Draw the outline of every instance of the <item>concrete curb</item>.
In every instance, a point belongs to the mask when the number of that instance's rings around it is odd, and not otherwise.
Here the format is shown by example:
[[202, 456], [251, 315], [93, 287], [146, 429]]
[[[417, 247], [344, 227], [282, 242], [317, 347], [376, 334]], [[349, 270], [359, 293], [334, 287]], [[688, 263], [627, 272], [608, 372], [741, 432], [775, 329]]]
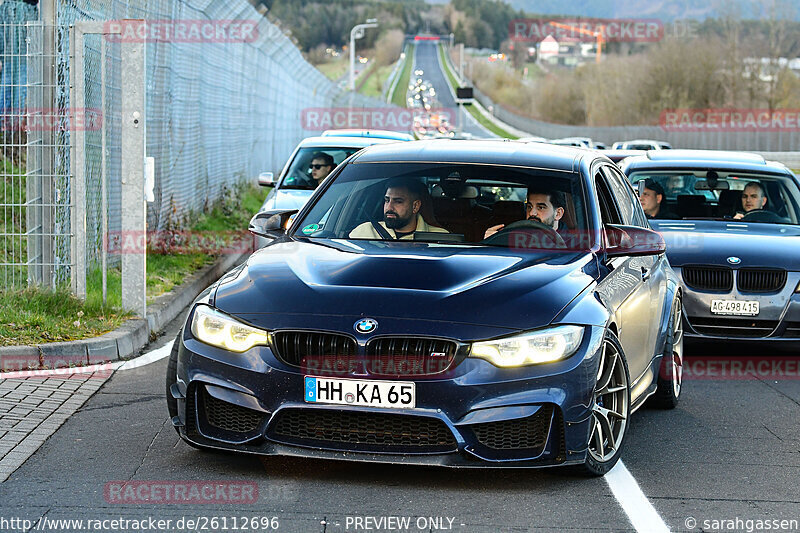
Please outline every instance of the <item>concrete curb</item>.
[[[166, 325], [177, 317], [183, 309], [193, 301], [196, 296], [230, 269], [248, 257], [251, 251], [241, 253], [227, 254], [220, 257], [212, 264], [207, 266], [188, 277], [185, 282], [173, 290], [158, 297], [148, 306], [147, 317], [130, 319], [117, 329], [97, 337], [74, 341], [49, 343], [32, 346], [14, 346], [0, 347], [0, 357], [13, 363], [37, 360], [39, 365], [50, 367], [80, 366], [105, 361], [126, 359], [137, 354], [150, 340], [151, 336], [161, 331]], [[0, 369], [1, 370], [24, 370], [24, 368]]]

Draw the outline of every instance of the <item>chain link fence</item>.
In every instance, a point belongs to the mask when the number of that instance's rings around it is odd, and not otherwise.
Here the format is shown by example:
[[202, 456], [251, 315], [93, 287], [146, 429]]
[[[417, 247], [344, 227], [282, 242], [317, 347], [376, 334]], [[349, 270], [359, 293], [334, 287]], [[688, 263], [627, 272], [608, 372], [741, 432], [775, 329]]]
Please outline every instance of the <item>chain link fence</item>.
[[[87, 0], [80, 2], [41, 1], [37, 7], [17, 0], [0, 2], [0, 120], [1, 124], [0, 177], [4, 183], [0, 205], [4, 224], [0, 262], [4, 287], [21, 287], [32, 284], [55, 286], [69, 281], [79, 250], [73, 249], [75, 232], [86, 232], [86, 272], [99, 269], [108, 235], [121, 232], [121, 128], [120, 41], [105, 35], [85, 35], [81, 57], [75, 57], [70, 42], [70, 25], [87, 20], [112, 23], [130, 18], [173, 28], [213, 22], [222, 27], [236, 21], [250, 22], [255, 30], [245, 38], [227, 39], [206, 35], [200, 40], [167, 35], [147, 36], [144, 85], [146, 89], [146, 155], [155, 159], [154, 201], [147, 203], [147, 231], [159, 230], [207, 207], [238, 182], [253, 179], [262, 171], [278, 171], [299, 140], [316, 132], [304, 131], [301, 116], [302, 109], [338, 106], [375, 108], [387, 105], [377, 100], [343, 92], [304, 59], [288, 35], [246, 0]], [[85, 220], [74, 221], [76, 165], [81, 165], [85, 181]], [[76, 61], [82, 61], [83, 80], [70, 79]], [[83, 87], [81, 102], [74, 94], [77, 84]], [[109, 265], [119, 264], [119, 256], [109, 255]]]

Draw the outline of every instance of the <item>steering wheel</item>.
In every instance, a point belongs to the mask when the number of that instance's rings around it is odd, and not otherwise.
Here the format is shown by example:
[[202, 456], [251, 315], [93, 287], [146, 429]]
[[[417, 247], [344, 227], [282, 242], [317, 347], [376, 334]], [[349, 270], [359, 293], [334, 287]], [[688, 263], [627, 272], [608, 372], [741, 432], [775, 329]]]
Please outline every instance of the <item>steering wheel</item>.
[[748, 212], [743, 216], [741, 220], [747, 222], [779, 223], [786, 221], [774, 212], [764, 209], [757, 209]]
[[[526, 230], [535, 229], [544, 232], [550, 240], [554, 248], [566, 248], [566, 244], [560, 234], [550, 226], [534, 220], [520, 220], [507, 225], [491, 236], [482, 241], [487, 244], [501, 244], [507, 241], [508, 234], [515, 230]], [[549, 243], [543, 239], [539, 244]], [[544, 245], [539, 247], [545, 248]]]

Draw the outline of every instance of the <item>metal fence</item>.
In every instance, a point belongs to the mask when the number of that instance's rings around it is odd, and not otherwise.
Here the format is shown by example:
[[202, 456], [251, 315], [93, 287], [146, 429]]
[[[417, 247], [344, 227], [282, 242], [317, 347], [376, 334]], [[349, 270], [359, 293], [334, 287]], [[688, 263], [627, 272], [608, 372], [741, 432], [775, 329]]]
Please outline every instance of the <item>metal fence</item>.
[[[69, 281], [75, 264], [85, 264], [88, 272], [100, 268], [108, 234], [123, 231], [120, 219], [122, 181], [120, 43], [103, 35], [86, 35], [77, 58], [70, 42], [70, 26], [81, 20], [112, 22], [127, 19], [145, 19], [152, 22], [249, 21], [255, 26], [252, 38], [242, 40], [157, 38], [146, 41], [144, 85], [146, 89], [146, 155], [154, 158], [154, 200], [147, 205], [147, 230], [159, 230], [211, 204], [240, 180], [252, 180], [260, 171], [278, 171], [299, 140], [314, 133], [303, 129], [301, 110], [342, 105], [353, 107], [380, 107], [386, 104], [360, 95], [346, 94], [305, 60], [289, 37], [246, 0], [86, 0], [82, 2], [41, 1], [38, 8], [17, 0], [0, 1], [0, 76], [0, 115], [2, 139], [0, 161], [3, 196], [0, 201], [4, 224], [0, 264], [3, 287], [21, 287], [35, 282], [53, 286]], [[74, 220], [77, 190], [85, 200], [85, 219]], [[85, 252], [74, 248], [77, 234], [85, 235]], [[84, 74], [79, 81], [70, 76], [78, 65]], [[75, 173], [86, 177], [76, 190]], [[110, 255], [110, 264], [119, 263], [119, 256]], [[82, 87], [81, 98], [75, 97], [75, 87]]]

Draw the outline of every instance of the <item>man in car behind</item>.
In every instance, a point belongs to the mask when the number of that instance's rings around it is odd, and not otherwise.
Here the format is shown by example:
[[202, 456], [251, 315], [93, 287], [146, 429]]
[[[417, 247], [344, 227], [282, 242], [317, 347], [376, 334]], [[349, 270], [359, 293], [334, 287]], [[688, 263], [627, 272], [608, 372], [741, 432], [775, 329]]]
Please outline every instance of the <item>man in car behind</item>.
[[335, 166], [333, 157], [329, 154], [322, 152], [316, 152], [313, 156], [310, 164], [311, 176], [314, 181], [314, 186], [317, 187], [331, 172]]
[[743, 211], [737, 211], [733, 218], [736, 219], [742, 219], [747, 213], [764, 209], [767, 202], [766, 194], [762, 185], [756, 181], [750, 181], [745, 187], [742, 193], [741, 198]]
[[350, 232], [349, 237], [354, 239], [413, 240], [416, 232], [449, 233], [443, 228], [428, 224], [420, 213], [423, 206], [423, 200], [428, 195], [424, 185], [419, 180], [400, 178], [395, 178], [388, 182], [384, 198], [382, 222], [370, 221], [361, 224]]
[[662, 186], [657, 181], [650, 179], [645, 180], [644, 189], [639, 199], [643, 209], [648, 219], [674, 219], [679, 218], [669, 210], [666, 204], [666, 195]]

